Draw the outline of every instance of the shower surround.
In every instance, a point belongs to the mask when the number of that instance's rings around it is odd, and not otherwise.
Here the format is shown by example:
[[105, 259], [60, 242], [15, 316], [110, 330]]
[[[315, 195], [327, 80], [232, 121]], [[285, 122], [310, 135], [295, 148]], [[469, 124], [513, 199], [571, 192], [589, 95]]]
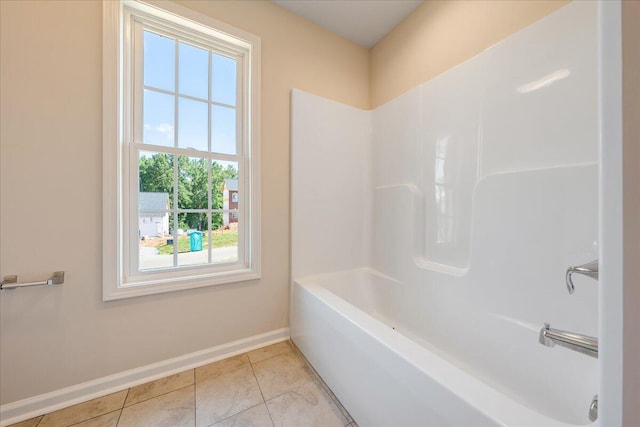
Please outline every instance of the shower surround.
[[292, 296], [291, 337], [361, 426], [390, 425], [504, 425], [515, 426], [587, 424], [589, 404], [599, 388], [598, 360], [560, 347], [551, 348], [539, 345], [538, 334], [545, 321], [558, 328], [593, 336], [598, 336], [598, 283], [589, 278], [576, 276], [576, 292], [569, 296], [564, 282], [565, 268], [598, 258], [598, 164], [597, 7], [595, 2], [574, 2], [464, 63], [372, 111], [360, 110], [298, 91], [292, 93]]

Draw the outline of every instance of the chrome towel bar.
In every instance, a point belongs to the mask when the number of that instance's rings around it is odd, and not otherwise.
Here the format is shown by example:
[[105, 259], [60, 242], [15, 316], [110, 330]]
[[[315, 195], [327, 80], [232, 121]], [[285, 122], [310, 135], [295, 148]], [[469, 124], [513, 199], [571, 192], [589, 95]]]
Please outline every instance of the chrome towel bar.
[[56, 271], [49, 279], [42, 281], [31, 282], [21, 283], [17, 283], [17, 275], [13, 275], [5, 276], [0, 284], [0, 290], [8, 290], [23, 287], [46, 285], [55, 285], [64, 283], [64, 271]]

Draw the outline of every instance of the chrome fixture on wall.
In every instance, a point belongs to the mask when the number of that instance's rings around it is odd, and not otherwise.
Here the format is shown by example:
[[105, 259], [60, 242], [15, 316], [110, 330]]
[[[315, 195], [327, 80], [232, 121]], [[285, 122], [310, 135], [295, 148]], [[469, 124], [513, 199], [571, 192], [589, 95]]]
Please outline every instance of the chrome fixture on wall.
[[545, 323], [544, 327], [540, 330], [539, 339], [540, 343], [548, 347], [552, 347], [557, 344], [558, 345], [581, 353], [596, 358], [598, 357], [598, 340], [597, 338], [565, 331], [551, 328], [549, 323]]
[[4, 276], [3, 280], [0, 283], [0, 290], [8, 290], [23, 287], [46, 285], [55, 285], [64, 283], [64, 271], [56, 271], [49, 279], [42, 281], [31, 282], [21, 283], [17, 283], [17, 275]]
[[593, 422], [597, 420], [598, 414], [598, 395], [595, 395], [593, 399], [589, 408], [589, 411], [588, 416], [589, 420]]
[[[540, 344], [551, 347], [558, 345], [598, 359], [598, 338], [551, 328], [549, 323], [545, 323], [539, 334], [539, 340]], [[565, 278], [567, 289], [569, 294], [573, 294], [575, 289], [572, 278], [573, 274], [580, 274], [597, 280], [599, 276], [599, 261], [597, 259], [588, 263], [578, 266], [571, 266], [567, 268]], [[598, 416], [598, 395], [595, 395], [589, 407], [588, 417], [591, 422], [596, 421]]]
[[566, 283], [569, 294], [573, 294], [574, 290], [574, 285], [572, 279], [572, 275], [575, 273], [584, 275], [592, 278], [598, 280], [598, 259], [593, 261], [579, 266], [571, 266], [567, 269], [566, 274]]

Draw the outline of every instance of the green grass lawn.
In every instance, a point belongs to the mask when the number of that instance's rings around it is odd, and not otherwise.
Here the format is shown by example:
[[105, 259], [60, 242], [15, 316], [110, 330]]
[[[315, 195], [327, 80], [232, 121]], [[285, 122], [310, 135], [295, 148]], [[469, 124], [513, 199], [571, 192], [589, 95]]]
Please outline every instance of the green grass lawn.
[[[226, 231], [219, 234], [216, 233], [212, 234], [212, 239], [213, 249], [228, 246], [237, 246], [238, 235], [237, 231]], [[178, 237], [178, 253], [190, 252], [190, 240], [188, 236], [187, 237]], [[173, 254], [173, 245], [166, 245], [166, 244], [157, 247], [159, 254]], [[203, 243], [203, 250], [207, 250], [209, 242], [207, 234], [205, 232], [202, 237]]]

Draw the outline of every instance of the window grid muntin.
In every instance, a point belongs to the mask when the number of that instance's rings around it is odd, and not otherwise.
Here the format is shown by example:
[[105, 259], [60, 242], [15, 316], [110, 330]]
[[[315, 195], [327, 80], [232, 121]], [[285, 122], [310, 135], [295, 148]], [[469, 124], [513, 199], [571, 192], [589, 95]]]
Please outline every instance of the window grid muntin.
[[[241, 211], [238, 209], [210, 209], [212, 210], [204, 209], [178, 209], [179, 213], [210, 213], [208, 212], [214, 213], [237, 212]], [[157, 212], [160, 213], [164, 212], [165, 213], [170, 213], [174, 211], [171, 209], [166, 209], [162, 210], [158, 209], [159, 210], [139, 210], [140, 213], [153, 213]]]
[[[241, 49], [228, 48], [218, 43], [198, 43], [191, 35], [187, 36], [173, 29], [159, 29], [155, 22], [149, 24], [145, 19], [142, 24], [134, 15], [133, 20], [138, 22], [136, 34], [132, 41], [137, 54], [133, 61], [143, 62], [143, 36], [146, 29], [174, 39], [174, 80], [175, 92], [144, 85], [142, 66], [138, 67], [134, 81], [132, 110], [135, 115], [131, 126], [133, 137], [130, 141], [129, 160], [132, 169], [132, 175], [136, 190], [131, 192], [131, 212], [139, 215], [137, 199], [139, 184], [138, 162], [130, 161], [139, 157], [139, 151], [154, 151], [167, 154], [200, 157], [208, 160], [208, 185], [211, 186], [211, 161], [235, 162], [237, 166], [238, 186], [243, 195], [238, 202], [238, 223], [237, 262], [212, 263], [212, 228], [213, 214], [226, 212], [218, 209], [207, 209], [209, 238], [208, 264], [185, 266], [178, 266], [177, 234], [178, 214], [184, 211], [177, 209], [178, 162], [174, 160], [174, 209], [172, 213], [174, 222], [173, 238], [174, 236], [173, 267], [144, 270], [139, 269], [139, 250], [137, 236], [127, 257], [129, 261], [125, 283], [130, 278], [137, 276], [151, 276], [163, 270], [173, 271], [197, 269], [205, 269], [225, 272], [227, 266], [248, 268], [248, 234], [245, 229], [248, 225], [248, 212], [242, 207], [249, 198], [244, 183], [247, 178], [244, 171], [248, 169], [248, 160], [244, 155], [244, 135], [241, 119], [247, 120], [247, 114], [244, 110], [243, 86], [249, 84], [242, 74], [248, 64], [244, 60], [244, 55]], [[143, 125], [142, 117], [144, 93], [145, 89], [174, 96], [174, 147], [142, 143]], [[178, 45], [182, 41], [208, 50], [209, 66], [208, 81], [208, 100], [179, 93], [179, 56]], [[180, 97], [208, 102], [208, 152], [178, 147], [179, 108], [177, 104]], [[236, 60], [236, 106], [218, 102], [212, 100], [212, 61], [214, 53]], [[234, 109], [236, 130], [235, 145], [235, 155], [211, 151], [212, 105]], [[130, 219], [128, 236], [134, 233], [133, 223]], [[208, 206], [211, 202], [211, 188], [208, 190]], [[136, 225], [135, 231], [136, 237], [138, 228]], [[135, 187], [132, 181], [130, 188]]]
[[[203, 102], [207, 102], [214, 105], [227, 108], [231, 108], [235, 109], [236, 107], [235, 105], [227, 104], [212, 100], [208, 101], [207, 99], [198, 97], [191, 95], [178, 93], [179, 97], [196, 101]], [[148, 85], [144, 85], [142, 89], [161, 93], [173, 96], [175, 92], [160, 88]]]

